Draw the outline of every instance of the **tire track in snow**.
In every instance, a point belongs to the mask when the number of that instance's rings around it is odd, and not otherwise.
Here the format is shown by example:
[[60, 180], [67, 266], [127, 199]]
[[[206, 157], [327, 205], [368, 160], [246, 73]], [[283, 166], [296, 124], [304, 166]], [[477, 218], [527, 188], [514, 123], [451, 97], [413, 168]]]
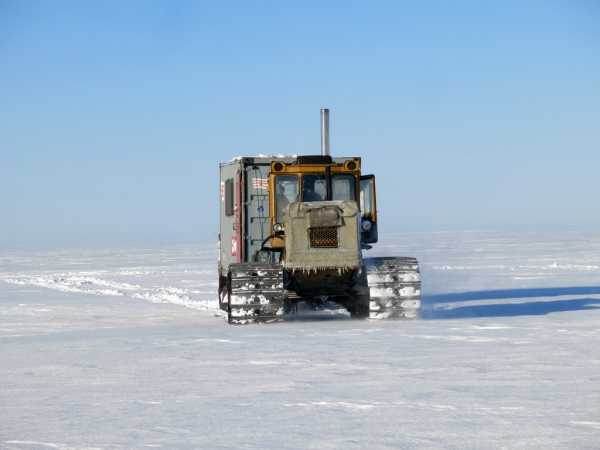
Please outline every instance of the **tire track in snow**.
[[210, 311], [220, 315], [216, 294], [209, 294], [215, 299], [195, 299], [194, 296], [202, 292], [200, 291], [169, 286], [149, 287], [123, 282], [113, 281], [91, 276], [74, 273], [66, 274], [24, 275], [18, 275], [3, 279], [7, 283], [20, 286], [44, 288], [69, 293], [76, 293], [100, 296], [120, 296], [143, 300], [153, 303], [170, 303], [193, 309]]

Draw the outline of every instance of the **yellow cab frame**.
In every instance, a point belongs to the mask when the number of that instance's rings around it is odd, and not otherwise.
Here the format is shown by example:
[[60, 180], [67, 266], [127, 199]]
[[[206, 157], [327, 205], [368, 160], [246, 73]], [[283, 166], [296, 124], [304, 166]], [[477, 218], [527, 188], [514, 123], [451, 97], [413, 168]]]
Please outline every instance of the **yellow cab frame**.
[[[273, 161], [271, 164], [271, 169], [268, 182], [269, 190], [269, 215], [272, 229], [275, 223], [277, 215], [276, 206], [275, 183], [276, 177], [280, 175], [295, 175], [299, 177], [299, 192], [302, 192], [302, 177], [307, 174], [328, 174], [332, 175], [337, 174], [350, 174], [354, 176], [355, 180], [355, 197], [359, 203], [359, 208], [362, 210], [361, 200], [362, 202], [361, 189], [361, 180], [373, 179], [372, 193], [373, 209], [362, 216], [375, 223], [377, 219], [375, 196], [374, 176], [370, 175], [361, 178], [361, 163], [360, 158], [352, 158], [340, 163], [333, 162], [329, 164], [319, 163], [285, 163], [281, 161]], [[284, 236], [274, 236], [271, 242], [271, 248], [275, 249], [284, 247]]]

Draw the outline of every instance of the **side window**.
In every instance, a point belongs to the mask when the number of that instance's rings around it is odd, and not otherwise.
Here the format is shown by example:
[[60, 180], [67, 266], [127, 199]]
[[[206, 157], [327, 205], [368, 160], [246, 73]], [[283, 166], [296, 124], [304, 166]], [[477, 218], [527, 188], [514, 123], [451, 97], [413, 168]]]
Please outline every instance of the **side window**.
[[298, 185], [298, 178], [294, 175], [281, 175], [276, 177], [275, 187], [276, 191], [276, 222], [283, 223], [283, 216], [289, 204], [292, 203], [297, 202], [299, 198]]
[[367, 244], [376, 243], [378, 239], [377, 224], [377, 211], [376, 198], [375, 177], [372, 175], [361, 176], [360, 185], [360, 197], [362, 221], [361, 224], [361, 241]]
[[374, 216], [375, 208], [374, 193], [375, 195], [374, 177], [371, 175], [367, 176], [361, 177], [360, 184], [360, 203], [361, 215], [364, 217], [370, 217]]
[[225, 182], [225, 216], [232, 216], [234, 213], [234, 184], [233, 179], [227, 179]]

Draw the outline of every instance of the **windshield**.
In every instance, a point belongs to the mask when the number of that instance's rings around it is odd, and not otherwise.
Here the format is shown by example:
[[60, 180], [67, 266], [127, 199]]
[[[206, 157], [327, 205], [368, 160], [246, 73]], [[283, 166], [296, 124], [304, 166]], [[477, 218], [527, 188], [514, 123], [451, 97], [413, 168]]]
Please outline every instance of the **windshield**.
[[298, 178], [294, 175], [284, 175], [280, 176], [277, 176], [275, 180], [276, 188], [276, 220], [279, 224], [283, 222], [283, 215], [286, 211], [289, 204], [299, 200], [298, 183]]
[[327, 190], [326, 179], [324, 175], [309, 174], [303, 176], [302, 198], [304, 202], [326, 201], [327, 197]]
[[347, 174], [340, 174], [332, 176], [332, 200], [356, 200], [355, 179], [353, 175]]
[[[327, 200], [327, 185], [326, 176], [321, 174], [305, 174], [302, 179], [302, 201], [309, 202], [323, 201]], [[350, 174], [336, 174], [331, 177], [331, 200], [356, 200], [356, 190], [355, 177]]]

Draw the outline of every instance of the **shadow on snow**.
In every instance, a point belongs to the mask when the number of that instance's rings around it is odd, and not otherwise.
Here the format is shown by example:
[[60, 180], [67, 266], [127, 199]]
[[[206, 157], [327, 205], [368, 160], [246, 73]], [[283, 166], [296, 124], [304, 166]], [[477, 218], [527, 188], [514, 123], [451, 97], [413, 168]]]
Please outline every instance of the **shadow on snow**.
[[592, 298], [578, 298], [561, 300], [535, 301], [512, 303], [497, 303], [493, 304], [460, 306], [447, 308], [441, 307], [435, 307], [439, 304], [468, 301], [514, 299], [550, 297], [574, 295], [578, 296], [600, 294], [600, 287], [591, 286], [587, 287], [569, 287], [517, 289], [478, 291], [430, 295], [424, 297], [421, 318], [426, 319], [453, 319], [483, 317], [500, 317], [530, 315], [543, 315], [555, 312], [561, 312], [585, 310], [591, 310], [600, 308], [600, 299]]
[[503, 299], [516, 298], [547, 297], [570, 295], [587, 295], [600, 294], [600, 286], [589, 286], [587, 287], [564, 287], [542, 288], [513, 289], [476, 291], [455, 293], [437, 294], [426, 296], [426, 302], [431, 303], [460, 302], [474, 300]]

